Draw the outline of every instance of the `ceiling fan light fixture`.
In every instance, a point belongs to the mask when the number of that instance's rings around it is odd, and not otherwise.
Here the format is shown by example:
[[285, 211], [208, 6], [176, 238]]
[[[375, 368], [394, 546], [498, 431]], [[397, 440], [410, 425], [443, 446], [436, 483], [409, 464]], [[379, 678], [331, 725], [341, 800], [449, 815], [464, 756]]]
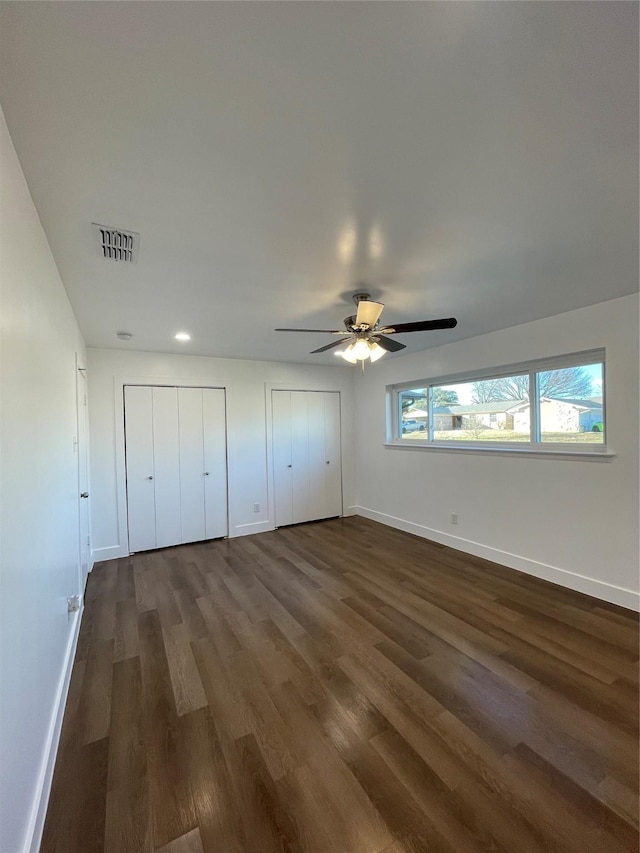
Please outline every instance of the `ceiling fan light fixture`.
[[357, 359], [353, 353], [354, 344], [352, 343], [344, 350], [339, 353], [343, 359], [352, 364], [357, 363]]
[[345, 360], [352, 364], [356, 364], [358, 361], [362, 362], [369, 358], [372, 363], [383, 357], [386, 351], [375, 342], [367, 340], [366, 338], [360, 338], [352, 343], [344, 350], [335, 353], [340, 356]]
[[363, 338], [358, 338], [348, 349], [352, 349], [352, 354], [355, 359], [359, 361], [363, 361], [370, 357], [369, 342]]
[[369, 357], [372, 363], [376, 362], [378, 360], [385, 355], [386, 351], [375, 342], [369, 342]]

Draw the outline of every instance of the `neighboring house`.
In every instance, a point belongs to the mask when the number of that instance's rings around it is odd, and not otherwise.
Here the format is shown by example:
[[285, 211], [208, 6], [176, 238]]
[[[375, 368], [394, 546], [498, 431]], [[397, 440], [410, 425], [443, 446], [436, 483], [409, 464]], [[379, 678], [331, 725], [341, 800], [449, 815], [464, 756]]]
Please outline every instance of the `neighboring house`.
[[428, 417], [428, 412], [424, 410], [417, 408], [408, 408], [403, 414], [403, 418], [413, 419], [426, 422]]
[[[542, 397], [540, 402], [541, 422], [546, 432], [590, 432], [594, 425], [602, 422], [603, 417], [601, 397], [583, 400], [579, 399], [568, 399]], [[528, 401], [523, 401], [512, 409], [515, 431], [522, 432], [528, 432], [530, 428], [530, 409]]]
[[497, 402], [443, 406], [434, 408], [434, 430], [443, 431], [478, 428], [483, 426], [488, 429], [514, 430], [514, 422], [511, 409], [525, 401], [501, 401]]
[[[530, 408], [528, 400], [523, 400], [461, 405], [442, 406], [434, 408], [434, 431], [460, 430], [484, 428], [528, 433], [530, 429]], [[552, 398], [542, 397], [541, 402], [541, 421], [546, 432], [587, 432], [603, 420], [601, 397], [584, 400]]]

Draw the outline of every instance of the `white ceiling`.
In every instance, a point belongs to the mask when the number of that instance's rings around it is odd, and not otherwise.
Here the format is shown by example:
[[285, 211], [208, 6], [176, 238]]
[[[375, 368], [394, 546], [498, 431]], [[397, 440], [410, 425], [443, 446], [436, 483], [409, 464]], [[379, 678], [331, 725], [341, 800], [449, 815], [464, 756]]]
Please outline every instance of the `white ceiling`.
[[[1, 2], [2, 105], [36, 205], [88, 345], [335, 364], [334, 354], [307, 355], [331, 337], [274, 333], [275, 326], [337, 328], [354, 307], [349, 296], [365, 281], [374, 297], [386, 303], [385, 323], [456, 316], [458, 329], [402, 336], [408, 352], [518, 324], [638, 290], [638, 5], [634, 2], [561, 3], [175, 2]], [[97, 258], [91, 230], [93, 221], [141, 233], [139, 264], [129, 267]], [[193, 334], [190, 344], [176, 344], [172, 335], [183, 328]], [[130, 344], [115, 340], [118, 329], [134, 333]]]

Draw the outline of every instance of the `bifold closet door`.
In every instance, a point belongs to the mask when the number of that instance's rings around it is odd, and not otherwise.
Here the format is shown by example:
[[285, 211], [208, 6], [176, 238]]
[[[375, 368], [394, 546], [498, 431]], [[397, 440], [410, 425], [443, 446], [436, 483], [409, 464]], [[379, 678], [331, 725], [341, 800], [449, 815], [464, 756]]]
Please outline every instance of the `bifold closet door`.
[[227, 511], [226, 426], [225, 392], [221, 389], [125, 386], [125, 425], [129, 551], [138, 551], [225, 536], [228, 532]]
[[342, 515], [340, 428], [340, 407], [339, 394], [335, 392], [274, 391], [272, 395], [274, 488], [275, 518], [277, 526]]
[[338, 393], [324, 393], [324, 410], [325, 474], [325, 517], [341, 516], [343, 511], [342, 490], [341, 449], [340, 411], [340, 397]]
[[184, 541], [181, 534], [180, 467], [179, 442], [179, 431], [177, 397], [178, 389], [169, 387], [152, 387], [153, 423], [153, 436], [155, 511], [156, 543], [154, 547], [168, 547]]
[[205, 539], [225, 537], [228, 532], [228, 518], [227, 511], [228, 501], [227, 492], [226, 417], [225, 392], [221, 389], [206, 389], [202, 389], [203, 399], [204, 451], [205, 490], [204, 494], [205, 508]]
[[275, 522], [276, 526], [284, 525], [293, 523], [293, 472], [291, 458], [291, 392], [285, 391], [272, 391], [272, 438], [273, 454]]
[[125, 386], [126, 467], [127, 479], [127, 502], [130, 551], [148, 550], [156, 547], [155, 492], [154, 487], [153, 416], [152, 387]]
[[180, 467], [180, 489], [182, 528], [181, 542], [202, 541], [205, 537], [205, 517], [204, 494], [205, 487], [203, 410], [202, 403], [202, 388], [178, 388], [179, 445]]

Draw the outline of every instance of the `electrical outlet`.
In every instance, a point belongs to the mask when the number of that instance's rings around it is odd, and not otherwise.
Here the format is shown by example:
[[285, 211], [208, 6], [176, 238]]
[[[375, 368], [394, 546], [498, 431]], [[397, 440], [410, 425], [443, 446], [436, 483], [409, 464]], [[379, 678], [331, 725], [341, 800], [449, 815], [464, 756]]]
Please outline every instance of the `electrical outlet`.
[[253, 504], [253, 509], [254, 513], [259, 513], [261, 509], [260, 503], [257, 503], [257, 502]]
[[80, 596], [76, 594], [68, 597], [67, 600], [68, 610], [68, 614], [74, 613], [80, 610], [81, 603]]
[[453, 526], [458, 524], [458, 514], [456, 513], [451, 513], [450, 516], [450, 522]]

